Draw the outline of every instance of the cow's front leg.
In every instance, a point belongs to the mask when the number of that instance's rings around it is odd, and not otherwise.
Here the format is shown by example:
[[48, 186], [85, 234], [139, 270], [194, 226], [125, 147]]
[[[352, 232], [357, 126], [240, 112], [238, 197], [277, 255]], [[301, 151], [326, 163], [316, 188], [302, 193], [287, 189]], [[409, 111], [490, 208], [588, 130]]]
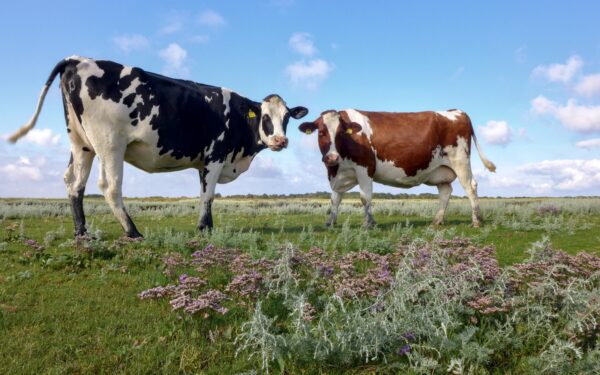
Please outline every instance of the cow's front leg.
[[218, 164], [211, 163], [199, 171], [201, 184], [200, 205], [200, 211], [198, 228], [200, 231], [213, 229], [212, 209], [212, 205], [214, 198], [215, 190], [223, 165], [222, 163]]
[[365, 218], [363, 226], [366, 228], [371, 228], [376, 225], [372, 213], [372, 200], [373, 182], [372, 178], [368, 174], [366, 168], [362, 168], [357, 171], [357, 177], [360, 189], [360, 195], [361, 201], [364, 207], [364, 212]]
[[338, 210], [342, 199], [343, 193], [341, 192], [332, 191], [331, 196], [331, 208], [330, 217], [326, 223], [326, 227], [331, 227], [335, 225], [337, 221]]

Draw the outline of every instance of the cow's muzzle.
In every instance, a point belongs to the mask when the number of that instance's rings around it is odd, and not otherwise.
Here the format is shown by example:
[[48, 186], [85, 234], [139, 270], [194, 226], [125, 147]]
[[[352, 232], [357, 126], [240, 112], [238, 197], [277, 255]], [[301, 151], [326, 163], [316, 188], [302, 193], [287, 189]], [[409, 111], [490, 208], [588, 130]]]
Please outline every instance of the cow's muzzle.
[[329, 153], [325, 155], [322, 160], [323, 161], [325, 165], [329, 167], [338, 165], [340, 161], [340, 156], [337, 154]]
[[267, 146], [272, 150], [275, 151], [280, 151], [288, 146], [288, 138], [284, 136], [274, 136], [273, 138], [273, 142]]

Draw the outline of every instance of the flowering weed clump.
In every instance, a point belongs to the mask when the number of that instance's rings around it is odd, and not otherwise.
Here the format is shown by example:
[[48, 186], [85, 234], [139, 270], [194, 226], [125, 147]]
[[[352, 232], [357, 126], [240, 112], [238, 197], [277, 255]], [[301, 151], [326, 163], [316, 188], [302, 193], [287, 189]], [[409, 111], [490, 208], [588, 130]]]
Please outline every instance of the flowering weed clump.
[[[478, 247], [467, 239], [455, 238], [451, 240], [437, 238], [432, 241], [417, 239], [399, 244], [394, 252], [382, 255], [363, 250], [346, 254], [327, 253], [317, 247], [303, 253], [290, 244], [281, 249], [277, 260], [253, 259], [238, 249], [220, 249], [211, 245], [195, 251], [188, 257], [172, 254], [164, 259], [166, 274], [176, 282], [139, 293], [141, 299], [169, 298], [172, 309], [207, 317], [211, 314], [226, 314], [234, 306], [251, 307], [250, 317], [236, 337], [237, 354], [259, 359], [261, 368], [267, 372], [275, 362], [282, 371], [287, 367], [326, 366], [348, 367], [371, 363], [389, 371], [476, 373], [490, 373], [497, 369], [527, 371], [539, 368], [558, 373], [571, 369], [598, 369], [600, 322], [600, 258], [584, 253], [570, 255], [552, 250], [546, 240], [533, 245], [528, 261], [503, 269], [499, 267], [493, 246]], [[217, 270], [221, 275], [219, 284], [212, 281]]]

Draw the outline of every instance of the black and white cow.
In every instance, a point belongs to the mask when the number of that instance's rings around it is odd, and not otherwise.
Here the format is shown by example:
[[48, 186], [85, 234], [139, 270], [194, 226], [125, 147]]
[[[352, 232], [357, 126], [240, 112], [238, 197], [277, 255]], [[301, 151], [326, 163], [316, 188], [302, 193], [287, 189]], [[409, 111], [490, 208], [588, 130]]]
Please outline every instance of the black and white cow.
[[255, 102], [227, 89], [163, 76], [113, 62], [73, 56], [63, 60], [56, 65], [43, 89], [34, 115], [31, 120], [8, 140], [15, 142], [34, 127], [47, 92], [55, 77], [60, 74], [66, 122], [71, 145], [71, 159], [64, 177], [71, 204], [76, 236], [86, 234], [83, 200], [84, 191], [94, 157], [98, 156], [100, 163], [99, 187], [115, 215], [130, 238], [141, 236], [125, 209], [122, 197], [123, 163], [125, 161], [147, 172], [166, 172], [194, 168], [199, 170], [201, 184], [199, 229], [211, 228], [213, 224], [211, 210], [216, 183], [228, 183], [247, 170], [256, 154], [266, 147], [278, 152], [287, 146], [286, 129], [290, 117], [300, 119], [309, 112], [305, 107], [288, 108], [280, 95], [269, 95], [261, 102]]

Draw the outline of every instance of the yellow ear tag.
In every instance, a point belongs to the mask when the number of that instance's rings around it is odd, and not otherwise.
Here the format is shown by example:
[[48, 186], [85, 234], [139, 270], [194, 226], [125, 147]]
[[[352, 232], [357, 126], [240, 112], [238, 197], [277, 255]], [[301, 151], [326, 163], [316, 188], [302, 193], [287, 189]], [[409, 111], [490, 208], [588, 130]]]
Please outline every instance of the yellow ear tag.
[[249, 110], [248, 113], [248, 118], [255, 118], [256, 116], [255, 112], [253, 110]]
[[305, 134], [309, 135], [312, 134], [312, 130], [311, 129], [307, 129], [305, 132]]
[[352, 128], [348, 128], [346, 131], [347, 134], [353, 134], [353, 129]]

